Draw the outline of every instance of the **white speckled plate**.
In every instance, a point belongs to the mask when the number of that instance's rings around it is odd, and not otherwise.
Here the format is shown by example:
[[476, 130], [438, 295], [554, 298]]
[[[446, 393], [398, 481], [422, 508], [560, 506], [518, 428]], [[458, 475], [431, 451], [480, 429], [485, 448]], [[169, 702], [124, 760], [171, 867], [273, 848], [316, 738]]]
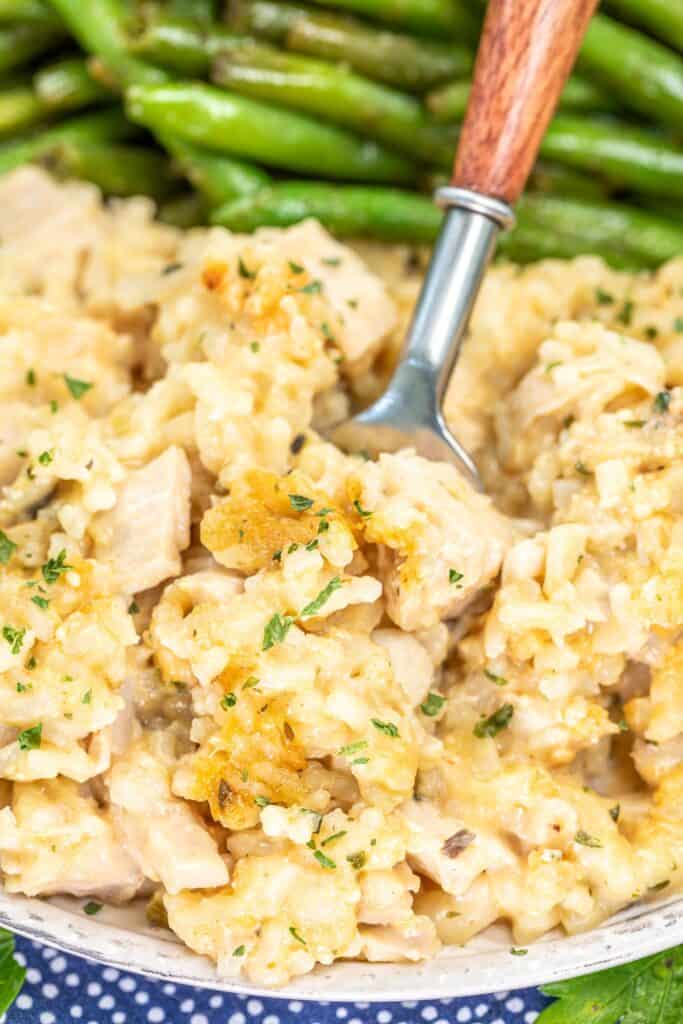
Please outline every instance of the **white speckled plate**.
[[508, 990], [592, 972], [666, 949], [683, 942], [683, 898], [635, 905], [595, 931], [569, 938], [555, 933], [530, 947], [526, 955], [511, 955], [511, 938], [504, 927], [496, 926], [470, 942], [466, 948], [449, 947], [434, 961], [417, 964], [373, 964], [346, 962], [318, 970], [297, 980], [284, 990], [258, 990], [241, 981], [219, 979], [209, 961], [190, 952], [165, 931], [149, 927], [140, 904], [122, 908], [105, 908], [94, 918], [83, 914], [83, 901], [61, 898], [44, 901], [0, 893], [0, 922], [26, 936], [126, 971], [138, 972], [170, 981], [229, 991], [319, 1000], [370, 1001], [413, 1000], [482, 994], [503, 989]]

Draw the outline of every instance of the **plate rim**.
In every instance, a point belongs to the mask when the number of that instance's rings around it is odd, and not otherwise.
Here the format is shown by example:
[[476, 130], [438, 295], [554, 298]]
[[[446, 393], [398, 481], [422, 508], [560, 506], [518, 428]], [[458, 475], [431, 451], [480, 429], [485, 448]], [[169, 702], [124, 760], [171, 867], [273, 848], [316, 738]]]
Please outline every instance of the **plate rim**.
[[93, 918], [84, 918], [49, 901], [0, 892], [0, 924], [23, 936], [87, 960], [159, 980], [245, 996], [301, 1001], [366, 1003], [450, 999], [525, 988], [591, 973], [662, 951], [683, 942], [683, 895], [665, 901], [635, 905], [597, 929], [577, 935], [546, 939], [530, 945], [524, 957], [510, 955], [509, 949], [472, 950], [449, 956], [447, 946], [437, 958], [415, 964], [344, 962], [318, 968], [281, 988], [264, 988], [237, 978], [220, 978], [210, 961], [172, 940], [138, 932]]

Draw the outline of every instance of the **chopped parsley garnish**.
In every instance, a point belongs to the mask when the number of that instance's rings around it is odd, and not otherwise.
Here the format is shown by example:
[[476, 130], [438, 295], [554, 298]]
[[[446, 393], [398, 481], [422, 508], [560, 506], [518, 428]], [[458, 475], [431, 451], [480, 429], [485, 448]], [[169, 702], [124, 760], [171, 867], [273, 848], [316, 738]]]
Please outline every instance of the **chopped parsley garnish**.
[[64, 378], [65, 383], [70, 393], [75, 400], [80, 400], [83, 396], [86, 393], [94, 387], [93, 383], [77, 379], [70, 376], [69, 374], [65, 373]]
[[574, 467], [577, 473], [586, 476], [592, 476], [592, 471], [581, 461], [577, 461]]
[[639, 419], [635, 420], [627, 420], [623, 421], [624, 425], [628, 428], [642, 428], [646, 424], [646, 420]]
[[290, 628], [294, 621], [292, 617], [287, 615], [283, 616], [276, 612], [266, 625], [264, 631], [262, 645], [262, 650], [266, 651], [279, 643], [283, 642]]
[[390, 722], [385, 722], [376, 718], [372, 718], [371, 721], [374, 727], [379, 731], [392, 738], [398, 738], [400, 734], [396, 725]]
[[20, 751], [28, 751], [40, 748], [42, 739], [42, 722], [36, 725], [26, 729], [19, 733], [17, 738]]
[[290, 444], [290, 452], [295, 455], [299, 453], [305, 445], [306, 439], [306, 435], [303, 433], [298, 433], [292, 440]]
[[42, 465], [49, 465], [53, 461], [54, 457], [54, 449], [46, 450], [39, 454], [38, 458], [38, 462]]
[[299, 934], [294, 926], [290, 926], [289, 931], [292, 936], [296, 941], [306, 947], [306, 942]]
[[133, 600], [128, 607], [127, 612], [132, 615], [139, 613], [140, 609], [136, 601]]
[[19, 694], [20, 693], [26, 692], [29, 688], [30, 687], [20, 682], [17, 682], [16, 686], [16, 690]]
[[592, 848], [602, 848], [602, 842], [596, 837], [592, 836], [583, 830], [579, 830], [576, 834], [574, 838], [575, 843]]
[[675, 331], [679, 333], [683, 332], [683, 317], [679, 317], [681, 316], [675, 318], [673, 327]]
[[320, 850], [314, 850], [314, 857], [323, 868], [330, 870], [336, 869], [336, 863]]
[[256, 676], [251, 676], [242, 684], [242, 689], [245, 690], [252, 688], [258, 685], [259, 680]]
[[318, 525], [318, 534], [326, 533], [329, 529], [329, 521], [326, 519], [321, 519]]
[[528, 953], [528, 949], [522, 948], [518, 948], [512, 947], [510, 950], [510, 954], [514, 956], [526, 956]]
[[250, 350], [255, 353], [259, 352], [260, 350], [260, 343], [256, 341], [252, 341], [250, 344]]
[[361, 757], [353, 760], [351, 763], [352, 766], [369, 764], [370, 759], [367, 757]]
[[320, 845], [325, 846], [341, 838], [347, 834], [347, 830], [341, 830], [329, 836], [325, 839], [321, 841]]
[[49, 606], [49, 600], [43, 597], [38, 595], [31, 596], [31, 602], [33, 603], [42, 610], [47, 610]]
[[301, 265], [295, 262], [290, 260], [288, 264], [291, 270], [295, 274], [300, 274], [304, 272], [305, 268]]
[[350, 756], [366, 748], [367, 748], [367, 740], [359, 740], [343, 746], [339, 749], [338, 754], [341, 756]]
[[33, 387], [36, 386], [37, 378], [34, 369], [31, 368], [26, 372], [25, 379], [27, 386]]
[[628, 327], [631, 324], [634, 310], [634, 303], [630, 300], [626, 300], [616, 317], [616, 321]]
[[359, 500], [360, 499], [355, 499], [353, 503], [354, 507], [361, 517], [366, 518], [370, 517], [373, 512], [363, 509]]
[[619, 818], [620, 814], [620, 804], [618, 803], [609, 809], [609, 814], [613, 821], [617, 822]]
[[246, 949], [244, 945], [240, 945], [233, 950], [232, 957], [241, 957], [245, 955]]
[[254, 799], [255, 804], [261, 808], [268, 806], [271, 802], [269, 798], [265, 796], [256, 796]]
[[171, 274], [183, 268], [183, 264], [179, 262], [171, 262], [163, 267], [161, 271], [161, 276], [166, 276]]
[[72, 567], [66, 563], [66, 550], [62, 549], [56, 557], [48, 559], [48, 561], [41, 566], [41, 572], [46, 583], [50, 584], [56, 582], [61, 575], [72, 569]]
[[649, 887], [649, 891], [660, 891], [664, 889], [670, 885], [670, 879], [666, 879], [659, 882]]
[[81, 703], [85, 705], [91, 704], [92, 700], [92, 689], [88, 689], [83, 695], [81, 699]]
[[36, 667], [37, 663], [35, 656], [31, 656], [26, 664], [26, 668], [29, 670], [33, 670]]
[[90, 916], [93, 916], [100, 912], [102, 908], [102, 904], [98, 903], [94, 901], [89, 901], [83, 906], [84, 913]]
[[476, 724], [473, 731], [475, 736], [479, 738], [494, 737], [509, 725], [514, 713], [514, 709], [511, 704], [507, 703], [502, 705], [499, 709], [486, 718], [484, 718]]
[[237, 702], [237, 697], [233, 692], [229, 692], [221, 699], [220, 704], [221, 708], [227, 710], [235, 706]]
[[58, 403], [56, 400], [52, 399], [49, 404], [51, 413], [55, 415], [58, 410], [59, 406], [58, 407]]
[[335, 338], [333, 333], [329, 325], [325, 320], [321, 324], [321, 330], [324, 337], [328, 340], [334, 342]]
[[301, 288], [300, 291], [305, 294], [321, 294], [323, 286], [321, 281], [318, 279], [314, 279]]
[[324, 264], [331, 267], [336, 267], [340, 265], [342, 261], [340, 257], [331, 257], [329, 258], [324, 258], [320, 261]]
[[503, 686], [508, 684], [508, 680], [504, 677], [496, 674], [487, 669], [484, 669], [484, 675], [497, 686]]
[[605, 305], [614, 303], [614, 298], [611, 294], [600, 287], [598, 287], [595, 292], [595, 296], [597, 301], [599, 305]]
[[562, 364], [562, 360], [558, 360], [550, 362], [546, 365], [544, 373], [550, 373], [553, 369]]
[[282, 550], [280, 549], [276, 551], [275, 551], [272, 556], [272, 560], [276, 562], [281, 562], [282, 554]]
[[301, 610], [300, 614], [301, 618], [315, 616], [329, 599], [333, 593], [341, 587], [342, 583], [339, 576], [334, 576], [320, 592], [315, 599], [310, 602]]
[[449, 568], [449, 584], [456, 584], [464, 578], [463, 574], [452, 568]]
[[238, 259], [238, 268], [239, 276], [245, 279], [254, 279], [258, 273], [256, 271], [252, 271], [246, 266], [240, 255]]
[[315, 538], [305, 545], [305, 550], [310, 551], [314, 550], [318, 547], [319, 543], [318, 539]]
[[349, 855], [345, 858], [355, 870], [361, 870], [365, 865], [367, 861], [367, 856], [364, 851], [360, 851]]
[[2, 634], [9, 646], [12, 654], [18, 654], [21, 650], [26, 632], [26, 628], [16, 628], [6, 624], [2, 629]]
[[671, 392], [668, 390], [662, 390], [655, 396], [653, 404], [656, 411], [663, 413], [668, 411], [671, 401]]
[[654, 340], [658, 336], [659, 332], [657, 326], [651, 325], [646, 327], [644, 331], [645, 335], [648, 340]]
[[292, 553], [299, 549], [299, 544], [295, 542], [295, 543], [290, 544], [290, 545], [287, 550], [287, 554]]
[[12, 541], [1, 529], [0, 531], [0, 564], [6, 565], [9, 561], [17, 549], [17, 544]]
[[425, 716], [433, 717], [439, 713], [445, 702], [445, 698], [439, 694], [431, 691], [424, 702], [420, 704], [420, 709]]
[[289, 494], [288, 497], [292, 508], [296, 511], [304, 511], [310, 509], [314, 503], [313, 499], [299, 494]]

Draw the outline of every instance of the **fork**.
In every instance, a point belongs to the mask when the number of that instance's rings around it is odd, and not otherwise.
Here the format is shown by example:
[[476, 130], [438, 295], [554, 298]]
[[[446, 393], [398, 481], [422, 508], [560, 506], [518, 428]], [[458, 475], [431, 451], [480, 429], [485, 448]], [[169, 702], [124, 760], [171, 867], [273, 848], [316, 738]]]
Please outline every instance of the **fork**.
[[435, 201], [446, 210], [399, 362], [385, 392], [372, 406], [332, 430], [332, 440], [346, 451], [366, 451], [371, 455], [410, 447], [427, 458], [454, 462], [480, 491], [483, 487], [474, 461], [448, 428], [442, 412], [443, 398], [463, 342], [474, 302], [495, 248], [498, 232], [515, 224], [512, 205], [522, 193], [542, 139], [569, 74], [597, 0], [490, 0], [479, 46], [469, 104], [459, 140], [451, 184], [436, 190]]

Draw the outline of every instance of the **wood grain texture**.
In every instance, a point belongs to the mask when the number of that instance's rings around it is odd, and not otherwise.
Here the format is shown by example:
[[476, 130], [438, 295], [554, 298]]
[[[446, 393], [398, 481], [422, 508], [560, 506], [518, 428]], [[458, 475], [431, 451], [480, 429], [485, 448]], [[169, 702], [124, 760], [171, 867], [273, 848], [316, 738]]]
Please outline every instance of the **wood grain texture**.
[[471, 95], [458, 147], [452, 184], [514, 203], [519, 198], [536, 157], [539, 146], [575, 59], [597, 0], [490, 0], [477, 58]]

